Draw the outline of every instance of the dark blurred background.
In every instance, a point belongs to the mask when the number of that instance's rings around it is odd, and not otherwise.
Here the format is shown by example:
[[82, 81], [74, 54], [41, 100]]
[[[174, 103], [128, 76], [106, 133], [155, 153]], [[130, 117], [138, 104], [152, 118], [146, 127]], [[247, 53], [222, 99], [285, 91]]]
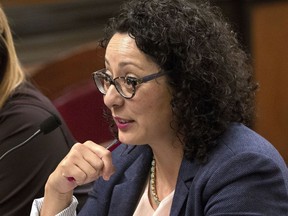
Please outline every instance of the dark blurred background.
[[[238, 38], [246, 51], [252, 55], [255, 77], [260, 84], [260, 89], [257, 95], [257, 99], [254, 129], [273, 143], [283, 156], [288, 163], [288, 65], [288, 1], [284, 0], [211, 0], [212, 4], [218, 6], [223, 9], [223, 14], [228, 18], [234, 29], [238, 34]], [[102, 29], [104, 24], [108, 18], [117, 13], [122, 0], [3, 0], [0, 2], [8, 16], [13, 33], [19, 57], [23, 65], [26, 69], [28, 73], [34, 73], [33, 68], [50, 61], [62, 53], [84, 44], [95, 43], [102, 34]]]

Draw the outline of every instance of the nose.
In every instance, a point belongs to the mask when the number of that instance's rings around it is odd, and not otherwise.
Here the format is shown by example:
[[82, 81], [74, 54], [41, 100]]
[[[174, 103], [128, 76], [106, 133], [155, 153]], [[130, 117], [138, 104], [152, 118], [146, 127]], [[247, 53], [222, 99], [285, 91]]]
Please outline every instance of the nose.
[[117, 106], [121, 106], [123, 104], [124, 100], [124, 98], [120, 95], [116, 89], [117, 88], [113, 85], [110, 85], [106, 92], [106, 93], [104, 97], [104, 103], [110, 110], [113, 107]]

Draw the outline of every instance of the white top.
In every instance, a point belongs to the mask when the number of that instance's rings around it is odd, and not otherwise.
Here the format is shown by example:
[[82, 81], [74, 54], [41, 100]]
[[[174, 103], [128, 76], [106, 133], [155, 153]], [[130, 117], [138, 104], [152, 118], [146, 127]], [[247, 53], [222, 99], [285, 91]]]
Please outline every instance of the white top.
[[149, 192], [148, 194], [149, 187], [149, 183], [147, 183], [143, 194], [133, 215], [134, 216], [169, 216], [172, 204], [174, 194], [175, 190], [171, 192], [168, 196], [163, 199], [156, 210], [153, 209], [150, 203], [149, 198]]

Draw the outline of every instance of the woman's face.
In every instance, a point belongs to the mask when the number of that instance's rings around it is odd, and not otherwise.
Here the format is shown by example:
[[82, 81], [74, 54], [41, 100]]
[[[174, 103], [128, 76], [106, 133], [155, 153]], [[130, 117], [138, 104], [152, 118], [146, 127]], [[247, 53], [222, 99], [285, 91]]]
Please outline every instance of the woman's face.
[[[124, 99], [117, 91], [114, 85], [111, 85], [108, 89], [106, 94], [104, 97], [104, 103], [111, 110], [113, 118], [118, 128], [119, 141], [128, 144], [151, 144], [155, 142], [162, 141], [173, 134], [170, 124], [172, 117], [172, 112], [170, 103], [171, 99], [171, 95], [169, 89], [166, 76], [165, 75], [137, 86], [135, 96], [131, 99]], [[116, 33], [111, 39], [106, 50], [105, 61], [107, 72], [112, 78], [123, 76], [130, 76], [139, 78], [156, 73], [160, 70], [159, 66], [153, 62], [150, 58], [138, 49], [134, 40], [127, 34]]]

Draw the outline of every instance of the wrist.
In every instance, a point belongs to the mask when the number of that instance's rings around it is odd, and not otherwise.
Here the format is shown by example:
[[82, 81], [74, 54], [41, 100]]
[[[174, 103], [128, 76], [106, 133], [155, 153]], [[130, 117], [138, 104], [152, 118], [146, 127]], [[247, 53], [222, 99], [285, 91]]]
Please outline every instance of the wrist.
[[73, 199], [73, 191], [72, 191], [65, 193], [61, 193], [57, 191], [50, 187], [46, 184], [45, 188], [45, 192], [43, 204], [41, 210], [41, 216], [54, 216], [62, 211], [68, 207], [71, 203]]

